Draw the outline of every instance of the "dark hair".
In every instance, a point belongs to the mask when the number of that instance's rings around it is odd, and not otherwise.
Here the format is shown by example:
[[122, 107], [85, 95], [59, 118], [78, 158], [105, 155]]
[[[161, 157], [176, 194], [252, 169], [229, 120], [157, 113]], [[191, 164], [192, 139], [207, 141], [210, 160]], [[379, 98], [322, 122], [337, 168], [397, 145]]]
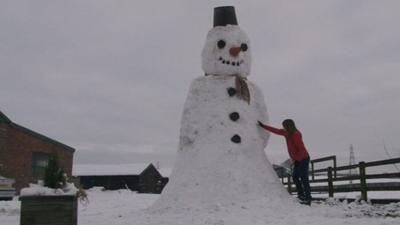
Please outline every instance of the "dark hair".
[[283, 126], [286, 131], [287, 133], [288, 131], [288, 137], [290, 137], [294, 134], [297, 129], [295, 125], [295, 122], [291, 119], [285, 119], [282, 123]]

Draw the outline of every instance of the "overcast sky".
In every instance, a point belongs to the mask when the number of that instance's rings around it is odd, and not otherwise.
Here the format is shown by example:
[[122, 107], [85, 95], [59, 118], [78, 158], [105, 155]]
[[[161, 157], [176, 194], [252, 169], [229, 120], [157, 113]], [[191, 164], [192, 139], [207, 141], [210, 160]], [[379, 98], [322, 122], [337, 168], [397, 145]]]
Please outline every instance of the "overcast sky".
[[[390, 156], [400, 157], [400, 27], [400, 1], [335, 0], [331, 1], [229, 1], [122, 1], [89, 0], [85, 1], [26, 1], [2, 0], [0, 5], [0, 110], [14, 122], [46, 135], [77, 149], [75, 163], [122, 163], [160, 161], [166, 166], [171, 166], [178, 143], [181, 114], [191, 80], [203, 75], [200, 56], [207, 32], [212, 26], [214, 6], [235, 5], [240, 27], [250, 36], [253, 58], [250, 80], [262, 88], [269, 112], [271, 125], [280, 126], [282, 119], [293, 118], [302, 132], [305, 143], [313, 158], [335, 154], [344, 162], [348, 162], [350, 144], [354, 145], [356, 161], [385, 159], [384, 142]], [[272, 136], [266, 150], [271, 162], [277, 163], [288, 158], [283, 138]]]

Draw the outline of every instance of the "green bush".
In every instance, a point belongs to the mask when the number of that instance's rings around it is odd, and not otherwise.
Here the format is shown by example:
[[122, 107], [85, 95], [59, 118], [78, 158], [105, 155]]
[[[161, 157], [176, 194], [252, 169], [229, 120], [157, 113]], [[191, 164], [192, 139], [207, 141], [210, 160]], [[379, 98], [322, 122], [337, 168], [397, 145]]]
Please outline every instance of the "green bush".
[[64, 172], [62, 168], [60, 168], [56, 159], [56, 157], [52, 157], [49, 161], [47, 166], [45, 170], [44, 181], [44, 186], [55, 189], [58, 188], [62, 188], [65, 186], [66, 182], [66, 177]]

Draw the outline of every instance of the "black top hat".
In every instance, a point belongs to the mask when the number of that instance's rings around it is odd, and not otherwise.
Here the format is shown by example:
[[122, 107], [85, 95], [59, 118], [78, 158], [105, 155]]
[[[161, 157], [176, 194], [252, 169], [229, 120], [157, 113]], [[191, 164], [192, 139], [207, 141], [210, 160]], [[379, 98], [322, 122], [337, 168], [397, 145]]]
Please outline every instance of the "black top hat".
[[220, 6], [222, 7], [218, 7], [214, 8], [214, 27], [219, 26], [234, 25], [238, 25], [237, 18], [236, 20], [235, 8], [232, 6]]

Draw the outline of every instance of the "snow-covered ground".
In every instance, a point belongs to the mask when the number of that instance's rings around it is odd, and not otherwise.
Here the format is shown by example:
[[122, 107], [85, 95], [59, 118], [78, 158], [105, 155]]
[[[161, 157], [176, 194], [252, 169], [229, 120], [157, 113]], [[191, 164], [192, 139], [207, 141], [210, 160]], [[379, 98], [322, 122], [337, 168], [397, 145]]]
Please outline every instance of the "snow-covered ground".
[[[317, 225], [335, 225], [339, 224], [360, 225], [400, 225], [400, 203], [385, 205], [374, 205], [354, 203], [343, 203], [332, 200], [327, 200], [329, 201], [313, 203], [311, 207], [303, 206], [302, 210], [287, 212], [285, 217], [279, 213], [265, 213], [261, 207], [259, 212], [252, 212], [256, 215], [261, 215], [254, 218], [254, 223], [251, 224], [241, 223], [240, 212], [237, 212], [237, 224], [246, 225], [265, 224], [278, 225], [276, 224], [294, 225], [298, 224]], [[143, 209], [151, 205], [159, 196], [150, 194], [138, 194], [129, 190], [107, 191], [102, 191], [101, 188], [95, 188], [87, 191], [89, 199], [89, 203], [85, 204], [79, 204], [79, 225], [135, 225], [148, 224], [149, 214], [144, 213]], [[16, 197], [13, 201], [0, 201], [0, 225], [19, 225], [20, 203]], [[211, 216], [225, 210], [223, 207], [209, 208], [210, 213], [210, 218], [204, 218], [204, 225], [225, 225], [224, 218], [216, 218]], [[166, 212], [165, 220], [176, 219], [179, 225], [179, 217], [170, 218]], [[238, 209], [245, 211], [247, 207], [243, 207]], [[269, 217], [264, 216], [268, 214]]]

